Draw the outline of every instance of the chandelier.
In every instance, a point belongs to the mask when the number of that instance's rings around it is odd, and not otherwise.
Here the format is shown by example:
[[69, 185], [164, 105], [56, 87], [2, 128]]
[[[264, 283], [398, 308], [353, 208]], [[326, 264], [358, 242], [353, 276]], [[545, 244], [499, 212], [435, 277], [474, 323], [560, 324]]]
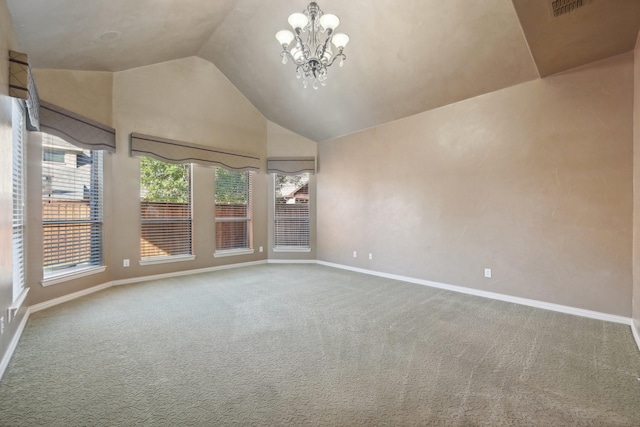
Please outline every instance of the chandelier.
[[[296, 75], [298, 79], [303, 79], [303, 86], [306, 88], [311, 80], [314, 89], [318, 89], [318, 83], [326, 86], [327, 69], [340, 57], [339, 64], [341, 68], [346, 58], [343, 51], [349, 40], [348, 35], [341, 33], [334, 33], [335, 28], [339, 25], [340, 21], [336, 15], [323, 13], [316, 2], [311, 2], [303, 13], [294, 13], [289, 16], [288, 21], [294, 31], [284, 30], [277, 32], [275, 36], [283, 49], [281, 53], [283, 65], [287, 63], [290, 58], [296, 66]], [[331, 44], [338, 50], [334, 56]], [[290, 50], [288, 49], [294, 39], [296, 43]], [[303, 33], [307, 33], [306, 41], [302, 39]]]

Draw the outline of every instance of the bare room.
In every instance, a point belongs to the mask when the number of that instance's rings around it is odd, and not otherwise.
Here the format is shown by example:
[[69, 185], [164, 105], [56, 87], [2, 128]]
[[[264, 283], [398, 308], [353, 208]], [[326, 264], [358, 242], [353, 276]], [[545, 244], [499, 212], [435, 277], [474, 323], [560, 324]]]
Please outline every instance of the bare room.
[[353, 1], [229, 0], [0, 0], [0, 183], [0, 426], [260, 425], [640, 426], [640, 0], [408, 0]]

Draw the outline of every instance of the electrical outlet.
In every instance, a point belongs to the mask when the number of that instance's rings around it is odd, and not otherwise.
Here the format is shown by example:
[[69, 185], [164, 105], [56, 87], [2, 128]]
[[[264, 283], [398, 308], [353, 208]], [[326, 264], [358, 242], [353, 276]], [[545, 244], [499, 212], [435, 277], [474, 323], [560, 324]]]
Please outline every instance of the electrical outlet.
[[123, 267], [129, 267], [130, 265], [130, 260], [128, 259], [124, 259], [123, 262]]
[[371, 260], [373, 259], [373, 254], [371, 253], [370, 252], [368, 257], [370, 261]]
[[259, 252], [262, 253], [263, 252], [263, 248], [261, 245], [259, 248]]
[[0, 317], [0, 335], [4, 333], [5, 323], [4, 317]]
[[353, 258], [357, 258], [357, 251], [353, 251]]
[[487, 278], [491, 278], [492, 276], [492, 270], [489, 268], [485, 268], [484, 271], [484, 277]]

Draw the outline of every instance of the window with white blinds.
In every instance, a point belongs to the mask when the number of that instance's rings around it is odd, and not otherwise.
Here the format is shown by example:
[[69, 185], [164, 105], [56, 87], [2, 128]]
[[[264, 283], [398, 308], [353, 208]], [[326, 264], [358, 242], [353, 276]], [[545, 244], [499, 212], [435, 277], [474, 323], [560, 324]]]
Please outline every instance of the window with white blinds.
[[215, 230], [216, 254], [230, 253], [251, 250], [252, 246], [252, 175], [251, 171], [239, 172], [232, 172], [220, 167], [215, 167]]
[[45, 278], [72, 272], [89, 267], [102, 265], [103, 200], [102, 196], [103, 176], [103, 156], [102, 151], [83, 149], [67, 142], [59, 137], [43, 133], [42, 180], [43, 250], [43, 266]]
[[13, 273], [13, 303], [17, 300], [25, 286], [25, 186], [25, 110], [20, 101], [14, 99], [12, 109], [12, 180], [13, 208], [12, 221]]
[[140, 157], [141, 181], [140, 192], [141, 208], [141, 234], [140, 247], [142, 260], [188, 255], [192, 255], [192, 215], [191, 192], [191, 165], [167, 163], [147, 157]]
[[309, 173], [295, 175], [274, 174], [274, 248], [282, 250], [298, 250], [310, 248], [310, 221], [309, 198]]

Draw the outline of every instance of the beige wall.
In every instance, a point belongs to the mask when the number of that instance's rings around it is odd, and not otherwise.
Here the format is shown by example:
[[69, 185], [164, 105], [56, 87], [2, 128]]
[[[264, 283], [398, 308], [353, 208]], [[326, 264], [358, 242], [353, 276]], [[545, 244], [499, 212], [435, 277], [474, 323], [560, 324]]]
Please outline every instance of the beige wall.
[[634, 155], [634, 209], [633, 232], [633, 315], [634, 327], [640, 337], [640, 33], [639, 33], [634, 52], [635, 57], [634, 66]]
[[[114, 279], [149, 275], [266, 259], [266, 252], [260, 253], [257, 248], [267, 246], [267, 205], [266, 201], [267, 175], [265, 169], [254, 175], [254, 254], [214, 259], [214, 235], [213, 168], [195, 167], [193, 195], [194, 205], [194, 261], [148, 266], [139, 266], [139, 159], [128, 157], [130, 132], [136, 132], [258, 155], [266, 160], [267, 148], [267, 121], [214, 65], [200, 58], [191, 57], [116, 73], [114, 77], [113, 122], [117, 132], [117, 152], [113, 163], [112, 180], [114, 204], [112, 214], [117, 227], [110, 260], [111, 269]], [[121, 261], [126, 258], [131, 260], [131, 267], [123, 269]]]
[[12, 99], [8, 95], [8, 49], [20, 51], [5, 0], [0, 0], [0, 138], [0, 317], [4, 317], [5, 325], [4, 333], [0, 337], [0, 362], [4, 356], [12, 339], [14, 338], [17, 328], [25, 313], [25, 306], [21, 309], [12, 321], [8, 324], [7, 311], [13, 300], [12, 266], [13, 262], [12, 249], [12, 213], [13, 207], [12, 194]]
[[[213, 195], [213, 168], [195, 166], [194, 171], [194, 248], [196, 260], [140, 267], [139, 240], [140, 233], [139, 210], [139, 159], [129, 157], [129, 141], [131, 131], [256, 154], [265, 160], [267, 153], [267, 121], [221, 73], [214, 65], [199, 58], [192, 57], [116, 73], [105, 73], [50, 70], [37, 70], [36, 81], [43, 99], [112, 126], [116, 129], [117, 153], [105, 155], [105, 262], [108, 268], [104, 273], [42, 288], [39, 284], [28, 303], [33, 304], [108, 281], [266, 259], [267, 253], [257, 251], [260, 246], [267, 247], [267, 175], [264, 170], [254, 176], [254, 254], [214, 259], [213, 220], [214, 216]], [[32, 189], [29, 202], [34, 206], [35, 217], [29, 219], [38, 225], [41, 220], [39, 208], [40, 187]], [[35, 156], [29, 173], [39, 180], [40, 158]], [[41, 238], [36, 231], [32, 239], [36, 252], [41, 251]], [[33, 271], [41, 277], [41, 262], [36, 262]], [[123, 259], [129, 259], [131, 267], [123, 268]], [[33, 259], [37, 261], [37, 252]]]
[[[557, 75], [484, 95], [328, 142], [319, 144], [318, 205], [318, 259], [331, 262], [619, 315], [631, 316], [632, 164], [633, 55], [629, 53]], [[493, 268], [493, 279], [483, 278], [483, 268]], [[352, 258], [353, 251], [358, 250], [358, 258]], [[374, 253], [370, 262], [365, 255]]]
[[76, 112], [94, 120], [110, 126], [112, 122], [112, 107], [113, 73], [109, 72], [84, 71], [72, 70], [46, 70], [34, 69], [33, 72], [40, 98], [72, 111]]
[[[28, 232], [28, 264], [27, 277], [31, 287], [28, 301], [30, 305], [58, 297], [110, 281], [110, 269], [102, 273], [46, 287], [40, 285], [43, 277], [42, 266], [42, 255], [43, 251], [42, 232], [41, 184], [42, 180], [42, 134], [37, 132], [29, 132], [28, 175], [28, 216], [30, 226]], [[40, 98], [104, 124], [111, 125], [112, 119], [112, 104], [113, 74], [108, 72], [98, 72], [63, 70], [34, 70], [33, 71]], [[104, 223], [105, 255], [109, 254], [114, 227], [108, 207], [112, 205], [111, 188], [108, 184], [111, 175], [105, 172], [104, 201]], [[112, 155], [104, 154], [105, 171], [109, 170], [113, 159]]]
[[[268, 181], [268, 249], [268, 259], [302, 260], [316, 260], [316, 245], [317, 237], [316, 232], [317, 180], [315, 175], [311, 176], [309, 181], [310, 201], [310, 240], [311, 252], [274, 252], [274, 177], [270, 175]], [[267, 130], [268, 140], [268, 157], [317, 157], [317, 144], [314, 142], [268, 120]]]

